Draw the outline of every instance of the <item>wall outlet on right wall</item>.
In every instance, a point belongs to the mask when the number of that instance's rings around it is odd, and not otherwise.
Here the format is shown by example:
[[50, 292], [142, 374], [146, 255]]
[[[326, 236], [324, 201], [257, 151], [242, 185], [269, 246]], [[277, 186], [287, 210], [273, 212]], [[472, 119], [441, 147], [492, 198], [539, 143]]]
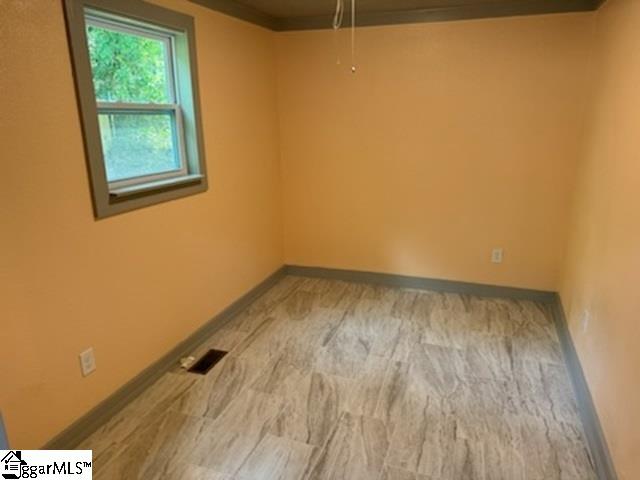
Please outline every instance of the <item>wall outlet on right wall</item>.
[[492, 263], [499, 264], [503, 262], [504, 254], [504, 252], [502, 248], [495, 248], [492, 250], [491, 259]]
[[92, 373], [96, 370], [96, 362], [94, 353], [93, 348], [89, 348], [83, 352], [79, 355], [81, 371], [82, 375], [85, 377]]

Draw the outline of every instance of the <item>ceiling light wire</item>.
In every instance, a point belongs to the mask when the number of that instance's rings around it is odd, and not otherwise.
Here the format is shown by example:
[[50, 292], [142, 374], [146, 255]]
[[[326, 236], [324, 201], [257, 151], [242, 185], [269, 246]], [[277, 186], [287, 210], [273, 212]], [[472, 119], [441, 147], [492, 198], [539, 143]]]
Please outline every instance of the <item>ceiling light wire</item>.
[[[345, 8], [345, 0], [336, 0], [336, 8], [332, 23], [332, 27], [334, 31], [333, 39], [336, 52], [337, 62], [336, 60], [337, 66], [341, 64], [338, 41], [338, 33], [343, 24]], [[352, 73], [356, 73], [356, 30], [356, 0], [351, 0], [351, 69]]]
[[355, 39], [356, 17], [356, 0], [351, 0], [351, 57], [352, 65], [351, 69], [352, 73], [356, 73], [356, 54]]
[[340, 49], [339, 42], [339, 30], [343, 23], [344, 13], [344, 0], [336, 0], [336, 9], [335, 14], [333, 20], [333, 36], [334, 50], [336, 54], [336, 64], [341, 65]]
[[344, 0], [337, 0], [336, 5], [336, 9], [333, 21], [333, 30], [337, 30], [342, 26], [344, 14]]

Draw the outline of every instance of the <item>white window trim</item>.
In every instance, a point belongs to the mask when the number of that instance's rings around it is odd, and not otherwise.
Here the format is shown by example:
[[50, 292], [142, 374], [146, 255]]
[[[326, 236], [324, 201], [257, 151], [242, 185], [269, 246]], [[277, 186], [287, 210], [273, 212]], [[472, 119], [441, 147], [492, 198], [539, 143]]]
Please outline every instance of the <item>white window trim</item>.
[[189, 174], [186, 158], [184, 135], [184, 130], [180, 106], [176, 104], [149, 104], [98, 102], [97, 105], [98, 115], [108, 113], [140, 113], [145, 112], [166, 113], [170, 113], [175, 120], [173, 132], [174, 137], [174, 141], [178, 149], [177, 153], [180, 165], [179, 169], [148, 175], [121, 179], [108, 182], [109, 190], [116, 190], [126, 186], [149, 183], [168, 178], [180, 178]]
[[189, 172], [185, 145], [184, 128], [178, 94], [174, 51], [175, 33], [168, 30], [163, 30], [142, 24], [106, 14], [102, 14], [91, 11], [85, 14], [86, 25], [102, 28], [161, 41], [164, 43], [167, 86], [167, 96], [173, 103], [162, 104], [152, 103], [112, 102], [101, 102], [96, 100], [97, 111], [98, 115], [108, 113], [170, 113], [172, 117], [173, 142], [177, 147], [177, 154], [180, 168], [168, 171], [147, 175], [125, 178], [107, 182], [110, 192], [120, 191], [126, 187], [141, 186], [169, 179], [178, 179], [189, 176]]

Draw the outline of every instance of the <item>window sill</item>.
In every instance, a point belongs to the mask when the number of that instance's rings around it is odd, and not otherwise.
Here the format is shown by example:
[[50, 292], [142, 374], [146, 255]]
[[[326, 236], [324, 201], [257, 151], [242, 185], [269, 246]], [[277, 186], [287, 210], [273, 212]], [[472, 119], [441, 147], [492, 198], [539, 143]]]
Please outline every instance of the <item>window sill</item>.
[[205, 176], [198, 174], [194, 174], [185, 176], [167, 179], [141, 184], [128, 186], [115, 189], [108, 191], [111, 198], [122, 198], [153, 192], [157, 190], [164, 190], [166, 189], [200, 182]]

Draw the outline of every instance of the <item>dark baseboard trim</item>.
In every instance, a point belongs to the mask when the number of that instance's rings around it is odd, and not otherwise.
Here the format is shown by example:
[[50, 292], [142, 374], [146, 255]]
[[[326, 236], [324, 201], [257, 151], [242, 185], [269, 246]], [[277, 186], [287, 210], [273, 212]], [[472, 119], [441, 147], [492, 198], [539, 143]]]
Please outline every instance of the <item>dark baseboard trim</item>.
[[602, 427], [574, 344], [568, 326], [560, 296], [556, 294], [552, 307], [552, 311], [567, 367], [569, 372], [578, 404], [579, 412], [585, 433], [586, 439], [589, 446], [597, 475], [600, 480], [617, 480], [617, 476]]
[[226, 308], [157, 361], [148, 367], [106, 399], [44, 445], [43, 449], [65, 450], [74, 448], [152, 384], [164, 374], [176, 366], [180, 358], [191, 352], [196, 348], [208, 337], [223, 327], [234, 317], [286, 275], [286, 268], [282, 267]]
[[555, 301], [555, 292], [481, 284], [447, 280], [382, 273], [315, 267], [286, 265], [286, 274], [308, 277], [328, 278], [353, 282], [367, 283], [395, 287], [401, 287], [473, 295], [483, 297], [498, 297], [536, 301], [550, 304]]
[[286, 265], [279, 269], [225, 309], [166, 354], [98, 405], [44, 445], [42, 449], [73, 449], [170, 369], [174, 368], [179, 359], [196, 348], [208, 337], [224, 326], [234, 317], [286, 275], [333, 279], [346, 281], [398, 287], [412, 288], [489, 297], [497, 297], [530, 300], [550, 304], [566, 362], [577, 399], [579, 411], [596, 471], [600, 480], [618, 480], [590, 391], [568, 328], [559, 294], [552, 292], [400, 275], [326, 268]]

